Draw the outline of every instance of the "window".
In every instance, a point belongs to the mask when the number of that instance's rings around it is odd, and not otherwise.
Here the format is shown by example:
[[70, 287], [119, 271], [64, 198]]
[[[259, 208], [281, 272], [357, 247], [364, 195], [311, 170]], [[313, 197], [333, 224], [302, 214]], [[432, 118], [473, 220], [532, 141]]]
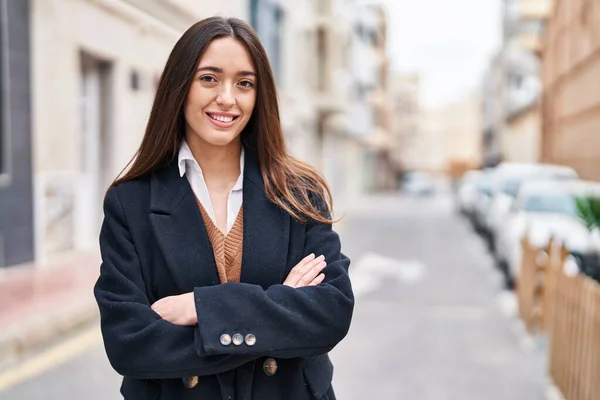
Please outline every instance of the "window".
[[514, 74], [509, 76], [509, 87], [512, 89], [518, 90], [522, 88], [523, 84], [523, 76]]
[[327, 78], [327, 51], [326, 34], [323, 28], [318, 28], [317, 33], [317, 87], [319, 91], [325, 91], [327, 88], [328, 79]]
[[[6, 173], [7, 167], [6, 169], [7, 159], [5, 152], [7, 147], [6, 144], [5, 130], [4, 127], [0, 125], [0, 176]], [[3, 121], [4, 119], [3, 101], [0, 98], [0, 114], [1, 116], [0, 121]], [[3, 86], [0, 82], [0, 88], [3, 88]], [[1, 75], [1, 68], [0, 73]]]
[[6, 159], [5, 152], [6, 148], [5, 141], [4, 129], [0, 128], [0, 176], [6, 173], [7, 168], [6, 167]]
[[520, 209], [529, 212], [544, 213], [567, 214], [565, 215], [577, 216], [577, 211], [575, 199], [573, 196], [566, 194], [559, 194], [555, 195], [531, 195], [522, 200], [520, 205]]
[[251, 7], [251, 24], [258, 34], [266, 50], [276, 81], [279, 83], [283, 82], [282, 73], [283, 48], [282, 43], [284, 20], [284, 13], [280, 6], [273, 0], [252, 0], [250, 5]]

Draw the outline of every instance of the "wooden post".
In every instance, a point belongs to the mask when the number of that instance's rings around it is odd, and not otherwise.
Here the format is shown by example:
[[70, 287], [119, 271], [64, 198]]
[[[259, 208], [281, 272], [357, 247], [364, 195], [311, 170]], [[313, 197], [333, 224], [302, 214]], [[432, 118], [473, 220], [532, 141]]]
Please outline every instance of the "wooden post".
[[600, 304], [600, 288], [597, 287], [594, 296], [595, 312], [593, 325], [594, 325], [592, 333], [596, 343], [591, 352], [592, 354], [592, 365], [591, 376], [593, 377], [592, 382], [592, 393], [595, 397], [600, 391], [600, 379], [598, 379], [600, 372], [600, 343], [598, 342], [600, 337], [600, 306], [596, 306]]
[[582, 338], [583, 348], [581, 360], [583, 364], [582, 373], [582, 389], [580, 393], [580, 397], [586, 400], [594, 400], [594, 392], [593, 383], [596, 378], [593, 374], [593, 355], [597, 350], [597, 345], [598, 339], [595, 335], [594, 328], [594, 322], [596, 318], [596, 312], [595, 294], [599, 288], [597, 282], [585, 277], [584, 282], [583, 298], [584, 302], [583, 304], [585, 311], [585, 320], [582, 329]]

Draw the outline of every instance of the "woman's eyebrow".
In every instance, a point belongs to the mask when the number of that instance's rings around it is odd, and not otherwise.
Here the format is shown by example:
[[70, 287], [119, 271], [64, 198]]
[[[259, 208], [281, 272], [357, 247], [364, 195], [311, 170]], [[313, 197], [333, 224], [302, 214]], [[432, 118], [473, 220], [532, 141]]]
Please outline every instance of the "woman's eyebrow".
[[[216, 73], [223, 73], [223, 69], [221, 68], [216, 67], [212, 66], [206, 66], [202, 67], [198, 67], [197, 72], [204, 71], [208, 71]], [[256, 73], [252, 71], [241, 71], [237, 73], [237, 75], [242, 76], [256, 76]]]
[[242, 71], [238, 72], [238, 75], [243, 76], [251, 76], [256, 77], [256, 73], [251, 71]]

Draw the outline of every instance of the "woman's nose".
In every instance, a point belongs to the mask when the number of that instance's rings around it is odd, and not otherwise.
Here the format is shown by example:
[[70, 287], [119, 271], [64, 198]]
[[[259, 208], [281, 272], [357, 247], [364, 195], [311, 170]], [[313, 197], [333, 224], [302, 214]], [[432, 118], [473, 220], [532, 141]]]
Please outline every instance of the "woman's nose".
[[231, 107], [235, 104], [236, 100], [231, 87], [228, 85], [223, 85], [218, 95], [216, 100], [218, 104], [227, 107]]

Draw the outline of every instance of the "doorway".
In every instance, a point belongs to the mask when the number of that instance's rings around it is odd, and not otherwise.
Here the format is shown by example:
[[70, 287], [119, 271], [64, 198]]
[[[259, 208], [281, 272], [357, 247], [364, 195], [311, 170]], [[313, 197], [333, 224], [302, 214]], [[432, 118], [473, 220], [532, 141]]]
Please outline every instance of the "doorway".
[[80, 110], [81, 132], [79, 144], [79, 152], [80, 156], [79, 165], [80, 178], [77, 190], [77, 206], [75, 224], [75, 248], [81, 250], [91, 250], [97, 245], [102, 217], [102, 204], [105, 192], [110, 182], [111, 151], [112, 147], [111, 132], [112, 76], [112, 66], [110, 62], [103, 60], [85, 52], [80, 53]]

